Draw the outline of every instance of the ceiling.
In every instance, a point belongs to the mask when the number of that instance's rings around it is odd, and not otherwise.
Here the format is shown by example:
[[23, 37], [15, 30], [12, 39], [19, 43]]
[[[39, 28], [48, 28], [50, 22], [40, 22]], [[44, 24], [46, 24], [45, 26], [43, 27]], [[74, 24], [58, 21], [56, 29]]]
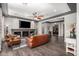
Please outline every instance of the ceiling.
[[44, 15], [43, 19], [40, 20], [42, 20], [53, 16], [61, 14], [66, 12], [71, 11], [71, 10], [67, 3], [22, 3], [14, 4], [16, 3], [12, 4], [14, 3], [8, 3], [8, 14], [11, 15], [17, 16], [21, 17], [35, 20], [40, 21], [38, 20], [33, 18], [33, 14], [31, 13], [37, 12], [39, 16], [40, 15]]

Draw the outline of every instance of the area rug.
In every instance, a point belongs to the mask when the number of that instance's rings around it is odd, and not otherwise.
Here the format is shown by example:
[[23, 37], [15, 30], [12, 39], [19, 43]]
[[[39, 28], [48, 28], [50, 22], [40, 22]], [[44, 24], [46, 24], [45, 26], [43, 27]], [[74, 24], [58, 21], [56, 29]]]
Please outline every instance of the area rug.
[[18, 45], [12, 46], [13, 51], [14, 50], [22, 48], [27, 46], [26, 41], [26, 39], [21, 39], [21, 43]]

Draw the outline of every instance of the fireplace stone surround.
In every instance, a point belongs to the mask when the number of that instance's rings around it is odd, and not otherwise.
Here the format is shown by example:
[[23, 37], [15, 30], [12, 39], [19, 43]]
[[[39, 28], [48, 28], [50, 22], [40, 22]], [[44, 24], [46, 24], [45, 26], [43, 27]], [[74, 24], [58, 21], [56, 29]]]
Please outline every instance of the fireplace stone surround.
[[11, 31], [13, 35], [19, 35], [21, 38], [29, 36], [33, 34], [35, 35], [36, 33], [36, 29], [25, 28], [22, 28], [18, 29], [12, 29]]

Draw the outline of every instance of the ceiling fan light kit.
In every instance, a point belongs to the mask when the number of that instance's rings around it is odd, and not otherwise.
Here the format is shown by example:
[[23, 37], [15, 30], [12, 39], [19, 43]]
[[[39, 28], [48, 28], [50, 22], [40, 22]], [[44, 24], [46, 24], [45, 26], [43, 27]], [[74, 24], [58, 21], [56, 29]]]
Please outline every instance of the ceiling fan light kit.
[[32, 13], [34, 17], [35, 20], [38, 20], [43, 19], [44, 16], [42, 15], [38, 15], [38, 12], [33, 12], [35, 13]]

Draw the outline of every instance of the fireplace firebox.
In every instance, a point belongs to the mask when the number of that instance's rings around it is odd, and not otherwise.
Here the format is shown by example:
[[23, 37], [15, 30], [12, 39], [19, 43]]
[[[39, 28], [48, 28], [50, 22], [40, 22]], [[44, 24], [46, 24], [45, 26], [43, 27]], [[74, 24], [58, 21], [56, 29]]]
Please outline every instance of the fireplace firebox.
[[21, 32], [14, 32], [15, 35], [19, 35], [21, 38]]
[[29, 35], [28, 31], [23, 31], [22, 36], [23, 37], [29, 36]]

